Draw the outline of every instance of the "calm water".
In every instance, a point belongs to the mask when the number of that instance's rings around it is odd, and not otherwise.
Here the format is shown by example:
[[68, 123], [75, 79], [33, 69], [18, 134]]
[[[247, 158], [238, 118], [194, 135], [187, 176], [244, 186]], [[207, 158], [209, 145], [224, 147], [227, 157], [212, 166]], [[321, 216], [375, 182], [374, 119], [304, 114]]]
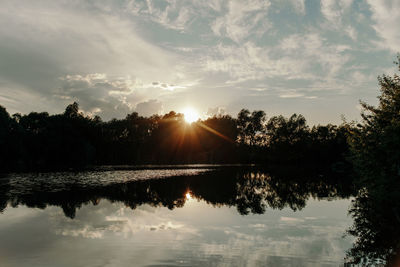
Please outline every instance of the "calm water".
[[351, 247], [352, 239], [343, 235], [352, 222], [347, 213], [350, 203], [350, 191], [341, 183], [330, 177], [301, 174], [272, 174], [259, 170], [233, 168], [218, 170], [198, 169], [135, 170], [70, 173], [60, 173], [8, 175], [0, 178], [0, 266], [341, 266], [347, 249]]

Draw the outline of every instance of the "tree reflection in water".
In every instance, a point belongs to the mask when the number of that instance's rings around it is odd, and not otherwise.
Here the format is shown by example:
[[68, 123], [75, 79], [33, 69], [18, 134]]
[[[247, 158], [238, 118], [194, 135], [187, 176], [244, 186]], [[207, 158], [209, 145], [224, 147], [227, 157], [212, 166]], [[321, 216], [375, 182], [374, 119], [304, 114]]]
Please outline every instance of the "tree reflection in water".
[[[259, 170], [241, 170], [233, 168], [211, 171], [194, 176], [177, 176], [164, 179], [154, 179], [102, 184], [77, 185], [73, 184], [57, 185], [60, 190], [53, 190], [51, 183], [44, 185], [34, 179], [24, 179], [26, 186], [18, 184], [17, 178], [5, 177], [1, 179], [0, 193], [0, 207], [2, 211], [7, 207], [7, 203], [14, 207], [21, 205], [45, 209], [48, 205], [60, 206], [67, 217], [73, 219], [77, 210], [83, 205], [91, 203], [95, 205], [102, 199], [106, 199], [112, 202], [121, 202], [132, 209], [144, 204], [148, 204], [155, 207], [162, 206], [171, 209], [183, 207], [187, 200], [186, 193], [190, 192], [191, 197], [215, 206], [235, 206], [240, 214], [245, 215], [250, 213], [261, 214], [265, 212], [267, 208], [278, 209], [289, 207], [294, 210], [303, 209], [309, 197], [320, 198], [346, 198], [352, 196], [353, 190], [350, 179], [331, 174], [319, 175], [307, 172], [267, 172]], [[52, 174], [48, 174], [48, 179], [52, 180]], [[75, 175], [84, 175], [84, 173], [78, 173]]]
[[[65, 216], [74, 219], [77, 209], [90, 204], [96, 205], [104, 199], [114, 202], [121, 202], [128, 207], [135, 209], [144, 204], [172, 209], [183, 207], [189, 199], [201, 200], [216, 207], [226, 206], [235, 207], [241, 215], [265, 213], [269, 209], [278, 209], [289, 208], [295, 211], [304, 208], [309, 198], [324, 199], [338, 199], [356, 196], [349, 212], [354, 219], [353, 227], [348, 232], [356, 237], [354, 247], [348, 252], [347, 261], [367, 265], [373, 265], [380, 262], [392, 266], [396, 266], [396, 256], [399, 249], [400, 231], [400, 187], [398, 183], [376, 184], [358, 191], [354, 188], [351, 177], [344, 173], [340, 174], [314, 172], [302, 169], [267, 170], [230, 168], [210, 171], [190, 176], [176, 176], [160, 179], [154, 179], [119, 182], [98, 183], [79, 185], [72, 183], [66, 183], [60, 186], [60, 179], [54, 179], [57, 186], [51, 186], [54, 174], [49, 173], [44, 175], [49, 182], [45, 184], [36, 179], [30, 177], [20, 180], [12, 175], [8, 175], [0, 179], [0, 212], [4, 211], [8, 206], [15, 207], [19, 205], [44, 209], [48, 206], [58, 206], [63, 209]], [[84, 176], [86, 173], [77, 173], [76, 176]]]
[[380, 181], [362, 188], [358, 193], [349, 212], [354, 220], [353, 225], [348, 233], [356, 237], [353, 247], [347, 254], [348, 261], [357, 264], [364, 266], [375, 266], [379, 265], [386, 266], [400, 266], [400, 181]]

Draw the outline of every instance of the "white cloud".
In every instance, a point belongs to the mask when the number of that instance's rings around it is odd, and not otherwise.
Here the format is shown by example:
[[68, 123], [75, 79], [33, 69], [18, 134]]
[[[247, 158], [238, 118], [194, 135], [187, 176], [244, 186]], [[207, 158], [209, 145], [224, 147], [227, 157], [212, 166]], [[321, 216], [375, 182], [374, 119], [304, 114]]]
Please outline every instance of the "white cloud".
[[354, 11], [350, 12], [353, 2], [353, 0], [321, 0], [321, 13], [329, 23], [323, 25], [325, 26], [323, 27], [333, 29], [339, 32], [342, 32], [355, 41], [357, 38], [357, 32], [355, 27], [344, 22], [344, 18], [350, 15], [358, 14]]
[[293, 6], [295, 11], [295, 12], [299, 13], [303, 15], [305, 15], [306, 11], [305, 6], [305, 0], [289, 0]]
[[[30, 1], [25, 5], [17, 5], [12, 2], [6, 2], [0, 10], [2, 24], [6, 23], [9, 27], [0, 28], [0, 34], [7, 36], [12, 36], [13, 41], [18, 41], [18, 45], [34, 47], [41, 52], [48, 51], [47, 56], [53, 58], [59, 64], [65, 64], [65, 68], [73, 69], [77, 72], [95, 72], [87, 70], [96, 68], [100, 72], [111, 72], [117, 74], [133, 74], [144, 79], [153, 74], [159, 72], [160, 68], [165, 69], [171, 68], [171, 63], [175, 62], [173, 55], [146, 41], [134, 31], [135, 25], [131, 21], [113, 13], [105, 13], [88, 10], [71, 5], [63, 4], [43, 5], [29, 5]], [[20, 33], [16, 37], [14, 32]]]
[[[57, 218], [56, 223], [60, 224], [60, 228], [56, 229], [55, 233], [64, 236], [81, 237], [89, 239], [100, 239], [109, 237], [111, 234], [124, 236], [126, 238], [135, 234], [151, 231], [175, 231], [188, 234], [195, 234], [194, 230], [177, 221], [173, 221], [159, 217], [151, 212], [147, 212], [142, 210], [137, 210], [138, 214], [143, 216], [146, 218], [136, 218], [132, 216], [129, 216], [129, 212], [126, 212], [126, 208], [122, 208], [117, 210], [108, 203], [99, 204], [104, 208], [96, 211], [98, 212], [89, 211], [84, 215], [86, 220], [84, 224], [81, 220], [77, 220], [76, 222], [63, 225], [65, 222], [65, 218]], [[107, 212], [107, 211], [112, 213], [103, 217], [101, 212]], [[154, 219], [151, 223], [149, 219]]]
[[154, 99], [153, 99], [143, 102], [137, 104], [135, 110], [139, 115], [144, 116], [149, 116], [157, 114], [162, 114], [163, 110], [163, 106], [162, 102], [158, 101]]
[[397, 0], [393, 0], [377, 1], [367, 0], [368, 4], [370, 5], [370, 9], [372, 13], [372, 18], [375, 23], [373, 26], [377, 34], [377, 35], [381, 37], [383, 41], [379, 45], [384, 48], [396, 53], [400, 51], [400, 32], [397, 25], [400, 25], [400, 2]]
[[212, 25], [213, 32], [218, 36], [227, 37], [238, 43], [245, 39], [252, 34], [261, 35], [267, 31], [270, 27], [270, 24], [268, 20], [267, 15], [270, 4], [270, 2], [265, 0], [249, 0], [245, 1], [229, 1], [227, 7], [227, 13], [223, 16], [216, 18]]
[[353, 27], [349, 25], [350, 26], [347, 26], [344, 30], [347, 35], [353, 40], [356, 41], [357, 39], [357, 32], [354, 27]]
[[168, 1], [164, 2], [165, 6], [157, 5], [156, 2], [150, 1], [141, 2], [137, 1], [131, 1], [128, 6], [128, 7], [133, 14], [159, 24], [168, 29], [172, 29], [176, 30], [183, 31], [189, 26], [191, 20], [193, 19], [194, 13], [184, 2]]
[[299, 218], [289, 217], [281, 217], [280, 220], [284, 222], [294, 223], [299, 222], [304, 222], [304, 220]]
[[61, 231], [57, 231], [56, 233], [65, 236], [69, 236], [76, 237], [80, 236], [85, 238], [94, 239], [99, 239], [103, 238], [104, 234], [104, 230], [102, 228], [101, 230], [97, 229], [91, 229], [87, 226], [84, 227], [80, 229], [65, 229]]
[[214, 11], [219, 12], [221, 11], [224, 0], [196, 0], [198, 1], [194, 1], [194, 4], [198, 7], [202, 7], [200, 8], [206, 7]]
[[208, 108], [207, 113], [206, 111], [206, 116], [210, 117], [227, 115], [226, 109], [223, 107], [216, 107], [214, 108]]
[[79, 75], [67, 75], [64, 77], [59, 78], [64, 82], [63, 89], [69, 89], [73, 91], [76, 90], [80, 90], [80, 88], [96, 88], [97, 90], [101, 88], [110, 95], [117, 94], [128, 94], [132, 93], [137, 84], [136, 80], [132, 80], [129, 76], [124, 78], [125, 77], [119, 77], [112, 79], [108, 79], [107, 75], [103, 73], [93, 73], [95, 74]]
[[307, 34], [301, 35], [298, 34], [292, 35], [282, 40], [282, 48], [289, 57], [291, 55], [297, 58], [299, 65], [303, 64], [303, 70], [309, 70], [311, 75], [312, 72], [316, 74], [315, 71], [311, 71], [308, 67], [314, 66], [318, 66], [324, 75], [332, 77], [338, 74], [349, 59], [349, 57], [346, 52], [350, 49], [350, 47], [343, 45], [330, 44], [317, 33], [311, 33]]
[[153, 82], [150, 84], [145, 86], [148, 87], [159, 88], [163, 90], [172, 91], [174, 91], [178, 89], [184, 89], [193, 85], [177, 85], [160, 82], [156, 81], [157, 82]]
[[342, 17], [345, 11], [350, 8], [351, 4], [352, 4], [353, 0], [321, 0], [321, 12], [329, 22], [330, 22], [337, 26], [340, 25]]
[[209, 56], [206, 62], [205, 68], [210, 71], [217, 72], [224, 72], [229, 74], [233, 82], [242, 82], [248, 80], [258, 80], [275, 77], [283, 77], [287, 80], [294, 79], [302, 79], [317, 80], [322, 74], [325, 77], [333, 77], [338, 74], [349, 59], [346, 52], [349, 48], [347, 46], [330, 44], [317, 33], [303, 34], [305, 35], [297, 34], [291, 35], [281, 40], [279, 44], [273, 47], [260, 47], [251, 42], [246, 43], [240, 47], [219, 45], [213, 56]]
[[96, 114], [100, 115], [104, 118], [119, 117], [124, 116], [133, 109], [133, 103], [127, 99], [131, 100], [139, 97], [135, 93], [135, 88], [137, 85], [137, 81], [129, 77], [125, 77], [108, 78], [106, 74], [100, 73], [94, 73], [96, 74], [78, 75], [68, 75], [60, 78], [61, 82], [61, 86], [55, 97], [71, 101], [78, 101], [84, 111], [90, 115]]
[[[350, 97], [356, 101], [364, 96], [354, 93], [360, 85], [365, 87], [367, 82], [359, 83], [353, 79], [363, 80], [360, 74], [375, 77], [392, 62], [383, 63], [389, 56], [375, 53], [400, 52], [400, 37], [395, 25], [400, 24], [400, 4], [394, 0], [358, 2], [351, 0], [321, 0], [321, 13], [306, 9], [310, 3], [303, 0], [249, 0], [245, 1], [207, 0], [187, 1], [183, 0], [107, 2], [55, 1], [44, 0], [39, 2], [3, 0], [0, 10], [0, 25], [8, 25], [0, 28], [0, 100], [11, 113], [45, 109], [51, 113], [62, 112], [66, 104], [76, 100], [87, 114], [99, 114], [106, 120], [113, 117], [122, 117], [131, 112], [140, 104], [156, 98], [167, 110], [177, 110], [185, 103], [190, 101], [204, 107], [226, 107], [229, 112], [235, 112], [239, 106], [251, 109], [269, 108], [271, 99], [278, 99], [276, 113], [289, 108], [279, 104], [280, 96], [285, 97], [303, 93], [302, 98], [324, 100], [324, 95], [319, 91], [330, 91], [343, 94], [354, 92]], [[371, 45], [376, 39], [369, 26], [375, 29], [380, 40], [378, 48]], [[366, 68], [355, 74], [352, 66], [364, 64]], [[332, 119], [339, 108], [329, 110]], [[368, 17], [368, 5], [373, 16]], [[369, 96], [376, 91], [363, 92]], [[339, 100], [333, 97], [332, 103]]]
[[[44, 98], [53, 105], [46, 108], [48, 112], [61, 112], [60, 107], [72, 101], [78, 101], [83, 109], [90, 113], [99, 112], [104, 119], [124, 116], [139, 102], [149, 98], [149, 93], [155, 92], [138, 84], [138, 79], [129, 77], [139, 77], [145, 83], [151, 83], [155, 78], [175, 85], [187, 80], [181, 64], [180, 56], [147, 41], [135, 32], [136, 26], [127, 16], [121, 16], [116, 9], [102, 10], [90, 5], [82, 5], [76, 2], [43, 2], [34, 4], [28, 1], [23, 4], [12, 1], [4, 1], [0, 10], [0, 24], [8, 26], [0, 28], [0, 34], [2, 41], [0, 45], [0, 89], [5, 92], [10, 85], [30, 93], [31, 99]], [[30, 100], [26, 98], [11, 106], [15, 110], [23, 110]], [[40, 100], [29, 104], [31, 110], [41, 109]], [[137, 93], [133, 93], [133, 87], [138, 87]], [[13, 62], [11, 67], [3, 62]], [[177, 87], [168, 87], [170, 91]]]
[[227, 72], [232, 79], [230, 82], [242, 82], [248, 80], [256, 80], [263, 79], [267, 77], [282, 76], [286, 75], [291, 76], [296, 75], [296, 67], [293, 63], [294, 59], [286, 58], [284, 56], [278, 59], [271, 59], [270, 53], [272, 49], [265, 47], [260, 47], [251, 42], [248, 42], [239, 47], [219, 45], [217, 48], [216, 53], [208, 58], [206, 62], [205, 68], [210, 71], [217, 72]]
[[279, 95], [280, 98], [297, 98], [305, 96], [303, 95], [305, 94], [294, 92], [289, 92]]

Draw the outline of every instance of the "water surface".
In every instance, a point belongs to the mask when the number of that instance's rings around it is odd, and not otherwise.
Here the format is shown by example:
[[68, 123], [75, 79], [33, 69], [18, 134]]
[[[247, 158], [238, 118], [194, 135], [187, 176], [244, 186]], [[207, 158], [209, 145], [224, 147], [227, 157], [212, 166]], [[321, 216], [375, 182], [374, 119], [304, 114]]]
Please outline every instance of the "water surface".
[[240, 168], [218, 169], [197, 169], [133, 170], [71, 173], [11, 174], [0, 179], [0, 208], [0, 259], [3, 266], [342, 266], [346, 250], [351, 247], [352, 239], [342, 237], [352, 220], [346, 215], [350, 204], [350, 192], [337, 177], [297, 174], [272, 175], [264, 171]]

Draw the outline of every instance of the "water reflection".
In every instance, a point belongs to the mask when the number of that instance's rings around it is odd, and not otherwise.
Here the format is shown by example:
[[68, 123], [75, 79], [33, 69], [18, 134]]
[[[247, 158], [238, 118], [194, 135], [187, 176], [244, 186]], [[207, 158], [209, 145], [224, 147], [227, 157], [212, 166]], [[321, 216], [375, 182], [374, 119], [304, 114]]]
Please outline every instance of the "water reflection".
[[154, 173], [146, 171], [130, 171], [9, 175], [0, 179], [2, 213], [0, 217], [0, 257], [6, 266], [53, 266], [56, 260], [58, 266], [336, 266], [343, 264], [344, 253], [351, 246], [351, 240], [341, 237], [351, 220], [345, 215], [350, 203], [347, 197], [352, 195], [353, 189], [347, 178], [329, 174], [322, 176], [301, 170], [267, 172], [262, 170], [232, 168], [215, 170], [206, 169], [186, 170], [158, 170]]
[[[131, 253], [142, 260], [135, 265], [162, 266], [202, 266], [206, 265], [257, 266], [336, 266], [343, 261], [347, 249], [347, 261], [365, 265], [375, 265], [399, 266], [400, 236], [400, 182], [396, 180], [384, 182], [380, 181], [356, 190], [347, 174], [320, 173], [302, 169], [263, 170], [251, 168], [197, 169], [187, 169], [130, 170], [74, 173], [12, 174], [0, 177], [0, 258], [8, 260], [9, 266], [28, 266], [36, 256], [41, 266], [52, 266], [51, 261], [46, 264], [44, 255], [37, 255], [50, 249], [51, 244], [55, 244], [54, 255], [60, 254], [64, 246], [74, 255], [96, 254], [96, 248], [104, 254], [103, 261], [109, 261], [104, 250], [111, 253], [115, 248], [108, 248], [110, 242], [124, 252], [126, 244], [135, 247]], [[354, 220], [349, 233], [356, 237], [351, 249], [349, 240], [341, 237], [350, 224], [346, 216], [349, 206], [348, 198], [355, 196], [349, 211]], [[112, 265], [129, 265], [131, 263], [118, 258]], [[145, 250], [163, 254], [156, 256], [142, 256]], [[29, 250], [29, 260], [17, 252], [23, 247], [24, 256]], [[65, 261], [59, 265], [72, 266], [77, 263]], [[92, 262], [85, 262], [89, 265], [103, 265]], [[76, 238], [84, 247], [77, 251], [80, 246]], [[97, 239], [104, 242], [89, 241]]]
[[400, 182], [397, 177], [390, 179], [389, 177], [384, 181], [377, 181], [360, 189], [354, 201], [350, 211], [354, 221], [349, 233], [356, 237], [353, 248], [348, 252], [348, 261], [356, 263], [362, 266], [400, 266]]
[[142, 205], [147, 204], [153, 207], [165, 207], [171, 209], [183, 207], [188, 200], [193, 199], [202, 200], [216, 207], [226, 206], [230, 207], [234, 206], [241, 215], [254, 214], [263, 214], [267, 208], [280, 209], [288, 207], [294, 211], [304, 208], [308, 199], [312, 197], [318, 199], [348, 198], [355, 192], [349, 177], [330, 174], [321, 175], [308, 172], [281, 172], [268, 173], [264, 171], [251, 169], [247, 170], [231, 168], [219, 170], [157, 170], [157, 173], [149, 176], [147, 171], [102, 172], [78, 173], [53, 173], [30, 175], [10, 175], [1, 179], [0, 190], [0, 211], [4, 210], [8, 204], [13, 207], [20, 205], [44, 209], [48, 206], [60, 206], [67, 217], [73, 219], [76, 214], [76, 210], [90, 203], [97, 205], [103, 198], [113, 202], [121, 202], [133, 210]]

